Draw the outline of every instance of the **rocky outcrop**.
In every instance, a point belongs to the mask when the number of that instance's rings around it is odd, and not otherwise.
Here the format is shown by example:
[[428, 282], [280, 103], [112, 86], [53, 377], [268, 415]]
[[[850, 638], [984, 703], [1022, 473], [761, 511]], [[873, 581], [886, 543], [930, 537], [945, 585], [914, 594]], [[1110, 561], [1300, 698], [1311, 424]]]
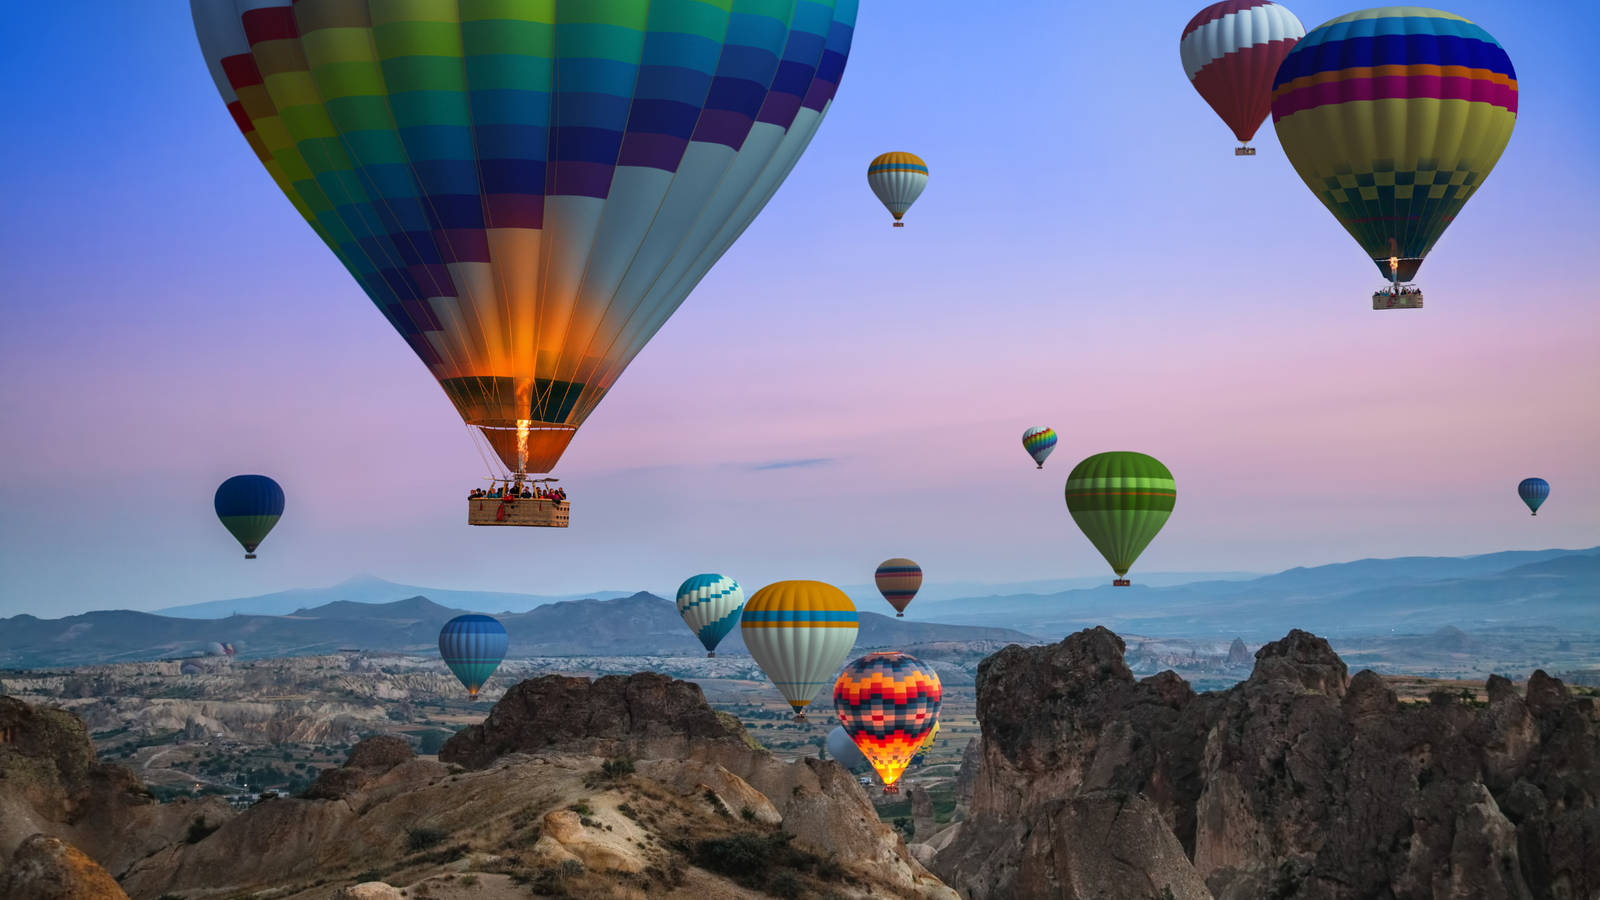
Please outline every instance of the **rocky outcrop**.
[[158, 804], [135, 774], [122, 766], [98, 763], [83, 721], [68, 711], [32, 706], [10, 697], [0, 696], [0, 731], [7, 739], [0, 743], [0, 859], [9, 855], [35, 833], [62, 838], [116, 875], [145, 855], [181, 839], [198, 818], [215, 825], [234, 815], [225, 802], [215, 799]]
[[243, 892], [267, 886], [315, 883], [380, 869], [388, 885], [419, 883], [439, 874], [440, 859], [465, 872], [479, 859], [493, 862], [491, 872], [574, 873], [558, 890], [570, 896], [636, 896], [613, 893], [618, 885], [648, 886], [640, 896], [751, 896], [723, 878], [732, 873], [699, 868], [702, 841], [728, 839], [739, 853], [791, 841], [803, 858], [829, 861], [790, 876], [803, 885], [824, 870], [842, 873], [868, 896], [957, 899], [913, 857], [891, 827], [883, 823], [853, 777], [835, 762], [810, 759], [784, 764], [752, 742], [736, 719], [711, 710], [694, 684], [647, 673], [597, 679], [542, 677], [513, 686], [480, 725], [466, 729], [444, 745], [440, 763], [412, 758], [404, 740], [372, 738], [353, 749], [344, 767], [323, 774], [304, 797], [262, 801], [197, 844], [173, 847], [144, 860], [122, 880], [139, 898], [201, 890]]
[[1230, 645], [1224, 665], [1228, 668], [1237, 668], [1250, 666], [1252, 658], [1245, 644], [1241, 638], [1236, 637]]
[[371, 786], [378, 778], [416, 758], [409, 741], [395, 735], [382, 735], [363, 740], [352, 748], [344, 766], [321, 771], [317, 780], [303, 795], [306, 799], [341, 799]]
[[128, 896], [104, 869], [76, 848], [57, 838], [36, 834], [21, 842], [7, 865], [0, 869], [0, 896], [10, 900], [128, 900]]
[[1251, 898], [1446, 899], [1600, 897], [1600, 810], [1600, 715], [1592, 698], [1576, 698], [1559, 682], [1538, 671], [1521, 696], [1506, 679], [1490, 679], [1487, 705], [1469, 706], [1456, 694], [1438, 693], [1422, 704], [1402, 704], [1382, 678], [1368, 671], [1352, 677], [1324, 640], [1298, 630], [1258, 650], [1250, 679], [1226, 691], [1197, 695], [1171, 672], [1136, 681], [1123, 663], [1123, 642], [1105, 629], [1091, 629], [1048, 647], [1006, 649], [985, 661], [978, 673], [978, 714], [983, 733], [969, 816], [956, 839], [941, 842], [934, 870], [971, 898], [1117, 896]]
[[447, 741], [439, 753], [440, 761], [478, 769], [511, 752], [533, 752], [557, 746], [570, 750], [581, 749], [597, 755], [669, 756], [711, 743], [746, 745], [749, 740], [737, 720], [712, 710], [698, 685], [654, 673], [640, 673], [629, 676], [606, 676], [595, 680], [553, 675], [526, 680], [510, 688], [481, 724], [468, 727]]

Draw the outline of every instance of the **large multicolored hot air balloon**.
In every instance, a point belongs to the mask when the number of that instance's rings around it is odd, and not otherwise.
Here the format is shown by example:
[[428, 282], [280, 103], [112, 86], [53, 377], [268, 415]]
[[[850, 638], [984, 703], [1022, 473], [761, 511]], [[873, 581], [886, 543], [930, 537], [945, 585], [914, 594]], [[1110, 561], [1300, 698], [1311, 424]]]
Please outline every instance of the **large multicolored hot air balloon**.
[[836, 726], [827, 736], [825, 745], [829, 756], [851, 771], [865, 771], [871, 765], [850, 736], [842, 726]]
[[1167, 521], [1175, 504], [1175, 481], [1167, 467], [1153, 457], [1137, 452], [1118, 451], [1096, 454], [1080, 462], [1068, 476], [1065, 487], [1065, 501], [1072, 518], [1119, 576], [1112, 584], [1125, 587], [1130, 583], [1125, 577], [1132, 565]]
[[1271, 113], [1284, 151], [1306, 184], [1370, 256], [1382, 274], [1396, 284], [1412, 280], [1426, 255], [1488, 175], [1508, 143], [1518, 112], [1518, 82], [1508, 55], [1487, 31], [1457, 15], [1419, 7], [1383, 7], [1340, 16], [1314, 29], [1290, 51], [1276, 73]]
[[742, 637], [752, 656], [796, 711], [796, 721], [804, 721], [804, 711], [820, 689], [832, 683], [835, 675], [854, 645], [859, 626], [858, 612], [846, 594], [832, 585], [814, 580], [780, 581], [760, 589], [749, 599], [741, 618]]
[[1255, 150], [1247, 145], [1271, 110], [1273, 79], [1280, 63], [1305, 32], [1302, 23], [1285, 6], [1265, 0], [1222, 0], [1203, 9], [1187, 24], [1180, 41], [1180, 57], [1191, 84], [1228, 126], [1242, 145], [1234, 150], [1237, 156], [1254, 156]]
[[285, 494], [276, 481], [267, 476], [250, 474], [230, 477], [219, 486], [214, 496], [214, 510], [222, 524], [246, 550], [245, 559], [256, 559], [255, 550], [280, 519], [285, 507]]
[[1022, 443], [1026, 451], [1036, 463], [1038, 469], [1042, 469], [1044, 462], [1053, 451], [1057, 443], [1057, 434], [1048, 426], [1027, 428], [1022, 437]]
[[459, 412], [513, 473], [548, 472], [628, 364], [767, 203], [808, 144], [830, 105], [846, 63], [859, 0], [778, 3], [714, 0], [190, 0], [196, 32], [215, 83], [236, 123], [274, 181], [434, 375]]
[[1549, 496], [1550, 488], [1549, 484], [1546, 480], [1536, 477], [1530, 477], [1521, 481], [1518, 486], [1518, 495], [1528, 507], [1533, 515], [1537, 516], [1537, 511]]
[[700, 574], [687, 579], [679, 588], [676, 603], [680, 615], [706, 648], [708, 657], [714, 657], [717, 644], [727, 635], [739, 620], [741, 612], [745, 605], [745, 597], [738, 582], [726, 576], [717, 574]]
[[503, 661], [508, 645], [508, 635], [503, 625], [493, 617], [477, 614], [465, 614], [452, 619], [442, 627], [438, 641], [440, 654], [446, 664], [468, 690], [474, 699], [483, 685]]
[[835, 708], [842, 725], [883, 781], [885, 793], [897, 792], [896, 783], [937, 722], [942, 699], [942, 687], [937, 673], [912, 656], [896, 651], [871, 653], [852, 662], [843, 669], [834, 686]]
[[904, 611], [919, 590], [923, 579], [922, 569], [916, 562], [905, 558], [892, 558], [880, 563], [875, 572], [875, 584], [887, 602], [897, 610], [897, 617], [903, 617]]
[[889, 152], [876, 157], [869, 165], [867, 174], [870, 187], [875, 195], [894, 217], [893, 227], [903, 227], [902, 218], [923, 191], [927, 183], [929, 172], [926, 163], [914, 154], [903, 152]]

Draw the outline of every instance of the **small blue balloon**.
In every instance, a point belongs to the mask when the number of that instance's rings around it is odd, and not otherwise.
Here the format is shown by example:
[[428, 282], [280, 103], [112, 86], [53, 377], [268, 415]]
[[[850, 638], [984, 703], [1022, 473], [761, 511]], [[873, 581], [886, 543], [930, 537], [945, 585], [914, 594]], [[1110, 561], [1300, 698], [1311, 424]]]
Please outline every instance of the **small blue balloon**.
[[442, 627], [439, 637], [440, 655], [451, 670], [474, 697], [503, 660], [508, 646], [508, 635], [503, 625], [493, 617], [476, 614], [466, 614], [452, 619]]
[[1518, 486], [1518, 494], [1523, 501], [1530, 509], [1533, 515], [1537, 515], [1537, 510], [1549, 496], [1550, 488], [1548, 482], [1541, 478], [1531, 477], [1521, 481]]

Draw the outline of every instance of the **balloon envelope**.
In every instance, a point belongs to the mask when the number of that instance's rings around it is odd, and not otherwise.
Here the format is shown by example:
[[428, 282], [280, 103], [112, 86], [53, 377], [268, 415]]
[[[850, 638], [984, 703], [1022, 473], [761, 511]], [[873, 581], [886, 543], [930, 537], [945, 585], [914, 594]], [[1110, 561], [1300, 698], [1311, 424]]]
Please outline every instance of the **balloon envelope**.
[[897, 651], [870, 653], [848, 664], [836, 680], [834, 691], [835, 708], [842, 725], [877, 772], [886, 787], [893, 786], [936, 724], [942, 699], [942, 687], [937, 674], [914, 657]]
[[1397, 258], [1397, 280], [1410, 282], [1430, 249], [1488, 175], [1508, 143], [1517, 116], [1519, 83], [1508, 55], [1484, 29], [1457, 15], [1418, 7], [1386, 7], [1342, 15], [1312, 30], [1286, 55], [1275, 76], [1271, 113], [1284, 151], [1305, 183], [1374, 261], [1384, 278], [1391, 278], [1390, 258]]
[[826, 746], [829, 756], [854, 773], [869, 770], [871, 765], [852, 739], [842, 726], [837, 726], [829, 732], [826, 741]]
[[749, 599], [741, 618], [742, 637], [751, 654], [797, 713], [803, 711], [822, 688], [830, 684], [853, 647], [858, 631], [858, 613], [846, 594], [832, 585], [816, 581], [799, 580], [778, 582], [760, 589]]
[[439, 652], [446, 664], [474, 697], [503, 660], [508, 646], [508, 635], [503, 625], [493, 617], [476, 614], [468, 614], [454, 617], [442, 627], [439, 637]]
[[888, 152], [877, 157], [869, 164], [868, 173], [869, 185], [875, 195], [892, 214], [897, 225], [925, 188], [929, 173], [926, 163], [914, 154], [903, 152]]
[[250, 474], [230, 477], [219, 486], [214, 496], [214, 509], [220, 521], [245, 549], [247, 558], [253, 558], [255, 550], [279, 520], [285, 508], [285, 495], [279, 484], [267, 476]]
[[914, 561], [904, 558], [893, 558], [880, 563], [875, 572], [875, 584], [887, 601], [901, 614], [914, 597], [922, 584], [923, 574], [921, 567]]
[[1160, 461], [1143, 453], [1119, 451], [1096, 454], [1082, 461], [1069, 474], [1065, 487], [1066, 504], [1074, 521], [1111, 565], [1117, 575], [1124, 576], [1168, 519], [1175, 504], [1175, 481], [1170, 472]]
[[680, 615], [711, 654], [717, 645], [738, 622], [745, 603], [743, 591], [736, 580], [718, 574], [700, 574], [687, 579], [679, 588], [676, 603]]
[[859, 0], [809, 0], [799, 4], [672, 0], [548, 0], [520, 3], [467, 0], [379, 3], [361, 0], [190, 0], [195, 30], [215, 84], [238, 127], [275, 183], [431, 372], [467, 424], [477, 426], [509, 470], [547, 472], [628, 364], [767, 203], [809, 143], [831, 102], [846, 63]]
[[1051, 427], [1033, 427], [1026, 430], [1022, 437], [1023, 446], [1036, 463], [1038, 468], [1042, 469], [1043, 464], [1047, 458], [1053, 451], [1057, 443], [1057, 436]]
[[1547, 481], [1541, 478], [1531, 477], [1525, 479], [1518, 484], [1518, 495], [1528, 507], [1533, 515], [1537, 515], [1537, 511], [1549, 495], [1550, 487]]
[[1284, 6], [1265, 0], [1222, 0], [1203, 9], [1187, 25], [1180, 40], [1180, 56], [1191, 85], [1223, 120], [1241, 143], [1249, 142], [1271, 109], [1273, 78], [1282, 60], [1305, 33], [1302, 23]]

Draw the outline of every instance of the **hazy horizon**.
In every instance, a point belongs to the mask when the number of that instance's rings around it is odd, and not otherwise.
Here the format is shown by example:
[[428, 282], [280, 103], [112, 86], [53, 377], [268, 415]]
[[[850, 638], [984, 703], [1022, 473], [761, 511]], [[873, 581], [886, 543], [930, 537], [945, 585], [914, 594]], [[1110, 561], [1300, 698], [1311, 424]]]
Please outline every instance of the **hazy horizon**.
[[[716, 570], [757, 586], [790, 577], [863, 585], [883, 558], [911, 556], [935, 582], [1017, 582], [1111, 575], [1064, 510], [1061, 484], [1076, 460], [1100, 450], [1137, 449], [1163, 459], [1178, 480], [1177, 510], [1132, 572], [1271, 571], [1367, 558], [1600, 545], [1600, 423], [1586, 397], [1600, 381], [1600, 308], [1589, 270], [1600, 175], [1592, 164], [1600, 120], [1585, 73], [1600, 5], [1548, 3], [1549, 17], [1485, 0], [1449, 5], [1496, 36], [1518, 68], [1521, 114], [1503, 159], [1421, 268], [1426, 310], [1372, 312], [1376, 270], [1289, 167], [1268, 120], [1247, 160], [1183, 75], [1177, 41], [1198, 4], [1173, 0], [1129, 9], [1022, 2], [984, 13], [993, 41], [973, 40], [969, 6], [934, 4], [914, 18], [864, 4], [837, 101], [785, 186], [617, 383], [555, 470], [574, 502], [570, 530], [468, 528], [461, 499], [485, 474], [458, 416], [434, 380], [267, 178], [214, 93], [185, 5], [36, 5], [12, 11], [21, 40], [0, 63], [12, 138], [0, 145], [12, 214], [0, 221], [0, 247], [12, 265], [0, 342], [7, 373], [0, 395], [0, 613], [54, 616], [111, 605], [152, 608], [252, 596], [379, 570], [398, 583], [561, 595]], [[287, 490], [287, 514], [250, 562], [214, 518], [211, 493], [227, 475], [269, 473]], [[866, 187], [866, 161], [894, 148], [918, 152], [932, 169], [927, 190], [898, 230]], [[1062, 441], [1041, 473], [1018, 440], [1029, 425], [1053, 425]], [[1530, 518], [1514, 490], [1530, 474], [1550, 480], [1551, 500]], [[1290, 2], [1307, 29], [1348, 10], [1344, 3]]]

